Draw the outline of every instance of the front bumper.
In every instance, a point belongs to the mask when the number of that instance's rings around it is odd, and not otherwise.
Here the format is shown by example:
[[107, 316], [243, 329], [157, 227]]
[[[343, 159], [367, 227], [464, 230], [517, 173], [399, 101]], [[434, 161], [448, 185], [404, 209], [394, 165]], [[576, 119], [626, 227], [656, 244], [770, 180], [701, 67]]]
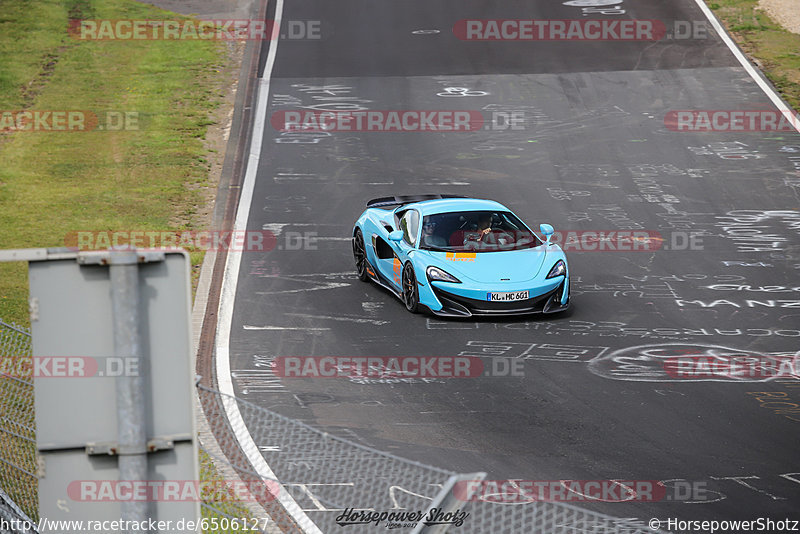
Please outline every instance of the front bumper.
[[482, 300], [456, 294], [432, 283], [430, 287], [434, 296], [442, 306], [438, 311], [429, 306], [430, 311], [436, 315], [448, 317], [499, 316], [538, 314], [547, 314], [565, 311], [569, 306], [569, 297], [563, 305], [561, 301], [565, 290], [569, 292], [569, 282], [566, 277], [558, 286], [543, 293], [522, 301], [501, 302]]

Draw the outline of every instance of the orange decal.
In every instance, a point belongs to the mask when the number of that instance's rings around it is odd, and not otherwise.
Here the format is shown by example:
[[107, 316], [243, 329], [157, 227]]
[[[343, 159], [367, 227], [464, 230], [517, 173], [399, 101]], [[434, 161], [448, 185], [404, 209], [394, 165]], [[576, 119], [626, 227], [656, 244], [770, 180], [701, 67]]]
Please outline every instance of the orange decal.
[[402, 264], [398, 258], [394, 256], [393, 264], [394, 280], [398, 285], [402, 286]]
[[446, 255], [446, 259], [452, 261], [468, 261], [470, 262], [475, 261], [476, 253], [457, 253], [448, 252]]

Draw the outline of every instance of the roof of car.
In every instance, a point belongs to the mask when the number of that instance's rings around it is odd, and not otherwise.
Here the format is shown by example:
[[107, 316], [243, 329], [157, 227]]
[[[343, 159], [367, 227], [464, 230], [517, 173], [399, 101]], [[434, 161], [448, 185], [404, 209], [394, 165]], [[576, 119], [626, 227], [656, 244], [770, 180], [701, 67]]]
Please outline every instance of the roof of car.
[[452, 198], [446, 199], [429, 200], [403, 205], [402, 209], [413, 208], [419, 210], [422, 215], [426, 215], [438, 213], [466, 211], [495, 210], [510, 211], [506, 207], [498, 202], [491, 200], [467, 198]]

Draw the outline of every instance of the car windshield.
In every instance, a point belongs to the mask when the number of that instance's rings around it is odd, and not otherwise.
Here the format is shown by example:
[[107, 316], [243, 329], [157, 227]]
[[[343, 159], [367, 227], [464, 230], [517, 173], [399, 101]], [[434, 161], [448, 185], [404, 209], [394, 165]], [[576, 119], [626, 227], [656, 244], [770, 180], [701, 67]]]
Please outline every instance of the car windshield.
[[420, 249], [453, 252], [494, 252], [532, 248], [542, 244], [538, 237], [510, 212], [498, 211], [469, 211], [432, 214], [424, 216], [420, 241]]

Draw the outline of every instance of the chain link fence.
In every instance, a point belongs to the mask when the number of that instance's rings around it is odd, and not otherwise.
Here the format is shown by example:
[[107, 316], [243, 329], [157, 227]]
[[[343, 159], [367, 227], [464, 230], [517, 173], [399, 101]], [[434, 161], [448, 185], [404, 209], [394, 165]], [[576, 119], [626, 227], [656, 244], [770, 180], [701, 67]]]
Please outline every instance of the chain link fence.
[[[424, 510], [446, 481], [455, 473], [407, 460], [348, 441], [272, 412], [245, 400], [225, 395], [215, 390], [200, 386], [198, 390], [203, 408], [213, 434], [219, 437], [229, 435], [227, 446], [235, 449], [233, 457], [221, 458], [246, 480], [258, 480], [261, 476], [272, 482], [280, 479], [282, 485], [272, 484], [272, 502], [268, 503], [268, 510], [281, 528], [292, 527], [313, 533], [317, 527], [321, 532], [333, 532], [338, 527], [336, 519], [346, 508], [383, 510]], [[242, 450], [241, 441], [251, 442], [255, 450]], [[351, 527], [348, 532], [358, 531]]]
[[37, 534], [36, 526], [24, 511], [0, 488], [0, 534]]
[[480, 502], [471, 503], [465, 510], [471, 513], [464, 529], [454, 529], [459, 533], [477, 534], [487, 532], [507, 534], [529, 532], [553, 534], [599, 533], [638, 534], [656, 534], [663, 531], [651, 529], [646, 522], [633, 518], [617, 518], [584, 509], [565, 503], [552, 503], [534, 502], [523, 504], [507, 504]]
[[19, 517], [20, 513], [36, 520], [38, 514], [34, 405], [34, 397], [32, 377], [25, 371], [30, 369], [31, 349], [31, 336], [30, 331], [21, 326], [0, 322], [0, 485], [4, 493], [0, 496], [0, 517], [7, 518]]

